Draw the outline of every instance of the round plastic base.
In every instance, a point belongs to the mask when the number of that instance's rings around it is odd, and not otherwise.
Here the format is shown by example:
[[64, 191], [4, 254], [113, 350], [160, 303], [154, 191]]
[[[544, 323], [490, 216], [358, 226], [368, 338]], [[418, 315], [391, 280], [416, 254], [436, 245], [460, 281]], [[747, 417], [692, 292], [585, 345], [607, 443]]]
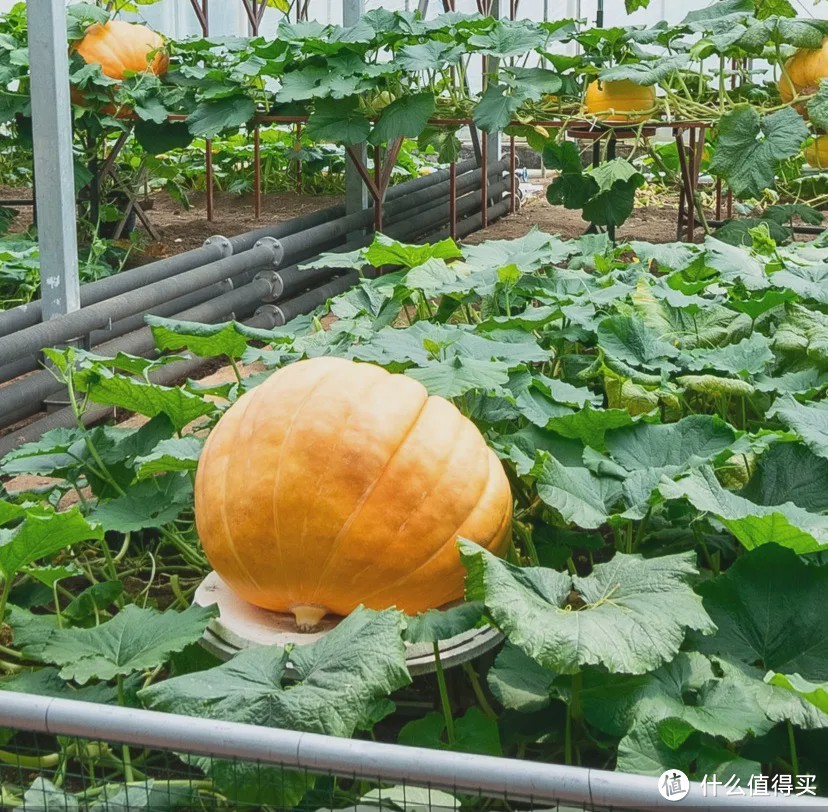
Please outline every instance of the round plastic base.
[[[215, 572], [211, 572], [195, 591], [194, 602], [202, 606], [218, 605], [219, 615], [211, 620], [202, 639], [202, 645], [222, 660], [228, 660], [242, 650], [258, 645], [303, 645], [315, 642], [332, 630], [339, 622], [339, 618], [326, 616], [314, 631], [306, 633], [298, 631], [292, 615], [271, 612], [252, 605], [239, 598]], [[503, 638], [497, 630], [487, 627], [472, 630], [439, 642], [440, 661], [444, 669], [461, 664], [483, 654], [498, 645]], [[406, 660], [409, 671], [413, 675], [435, 672], [435, 658], [432, 644], [420, 644], [406, 644]]]

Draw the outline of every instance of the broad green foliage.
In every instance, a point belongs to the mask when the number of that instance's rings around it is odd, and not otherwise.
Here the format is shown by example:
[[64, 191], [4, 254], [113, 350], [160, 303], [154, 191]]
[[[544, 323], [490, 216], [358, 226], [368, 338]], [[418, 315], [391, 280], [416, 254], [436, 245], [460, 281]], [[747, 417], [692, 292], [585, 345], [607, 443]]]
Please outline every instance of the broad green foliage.
[[[271, 333], [231, 323], [207, 326], [164, 319], [150, 320], [162, 356], [152, 361], [125, 355], [107, 359], [77, 350], [50, 352], [57, 373], [71, 386], [78, 418], [89, 401], [113, 402], [141, 416], [127, 425], [54, 430], [0, 460], [6, 488], [0, 501], [0, 563], [8, 637], [0, 661], [26, 667], [0, 679], [0, 687], [346, 736], [366, 733], [420, 746], [494, 754], [528, 753], [550, 761], [603, 765], [655, 775], [678, 766], [697, 779], [711, 771], [747, 776], [796, 757], [803, 773], [823, 770], [824, 755], [801, 744], [827, 730], [828, 630], [824, 621], [828, 572], [828, 433], [824, 395], [828, 386], [828, 310], [819, 282], [828, 251], [818, 243], [781, 248], [761, 239], [741, 248], [712, 238], [700, 245], [612, 245], [601, 235], [566, 241], [535, 231], [520, 239], [460, 248], [451, 241], [409, 247], [383, 236], [349, 255], [324, 254], [313, 266], [344, 265], [368, 271], [358, 284], [310, 315]], [[249, 649], [222, 665], [197, 647], [212, 612], [189, 606], [193, 589], [208, 570], [192, 519], [193, 477], [206, 438], [219, 415], [274, 368], [320, 354], [351, 358], [418, 379], [431, 393], [449, 398], [478, 427], [505, 467], [514, 494], [513, 542], [504, 560], [463, 539], [457, 553], [467, 570], [467, 604], [407, 618], [393, 608], [359, 609], [312, 645]], [[308, 803], [318, 789], [304, 774], [231, 768], [223, 762], [189, 757], [207, 792], [264, 807]], [[485, 626], [504, 636], [502, 649], [456, 673], [462, 705], [442, 676], [410, 685], [404, 646], [422, 647]], [[269, 371], [217, 385], [156, 386], [150, 375], [180, 350], [233, 362], [259, 360]], [[127, 755], [111, 756], [100, 795], [167, 792], [163, 776], [120, 781], [132, 768]], [[81, 798], [43, 773], [41, 783], [19, 789], [70, 806]], [[403, 688], [431, 711], [388, 719]], [[36, 491], [23, 490], [17, 477], [30, 474], [53, 478]]]

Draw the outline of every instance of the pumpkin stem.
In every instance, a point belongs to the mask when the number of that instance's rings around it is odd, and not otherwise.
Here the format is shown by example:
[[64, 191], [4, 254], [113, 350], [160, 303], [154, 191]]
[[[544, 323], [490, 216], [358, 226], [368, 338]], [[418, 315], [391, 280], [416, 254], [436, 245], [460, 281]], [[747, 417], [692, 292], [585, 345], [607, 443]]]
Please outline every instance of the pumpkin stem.
[[290, 607], [290, 611], [294, 614], [296, 625], [301, 632], [308, 632], [313, 630], [327, 613], [327, 608], [317, 604], [298, 604]]

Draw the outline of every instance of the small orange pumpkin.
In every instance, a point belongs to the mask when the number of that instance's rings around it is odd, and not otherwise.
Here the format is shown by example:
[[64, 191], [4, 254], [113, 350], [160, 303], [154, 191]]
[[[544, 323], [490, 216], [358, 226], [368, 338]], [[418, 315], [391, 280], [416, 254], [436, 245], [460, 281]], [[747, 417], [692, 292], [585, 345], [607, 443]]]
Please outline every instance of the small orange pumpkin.
[[785, 64], [785, 70], [777, 85], [780, 96], [783, 102], [790, 103], [796, 95], [811, 95], [817, 92], [821, 80], [828, 77], [828, 38], [826, 38], [820, 49], [799, 49]]
[[806, 147], [804, 156], [808, 164], [813, 167], [819, 169], [828, 169], [828, 135], [818, 135], [813, 142]]
[[128, 71], [139, 73], [147, 71], [160, 76], [166, 72], [170, 61], [164, 50], [164, 39], [146, 26], [117, 20], [111, 20], [103, 24], [94, 24], [88, 28], [83, 38], [74, 45], [74, 50], [89, 64], [99, 64], [104, 75], [117, 80], [123, 80]]
[[509, 542], [513, 499], [503, 467], [475, 426], [446, 399], [429, 395], [421, 384], [408, 376], [390, 373], [375, 365], [325, 357], [297, 362], [278, 371], [231, 406], [211, 432], [200, 460], [195, 483], [195, 513], [198, 532], [211, 566], [242, 599], [268, 610], [293, 613], [300, 628], [313, 628], [325, 614], [346, 615], [361, 604], [376, 609], [395, 606], [410, 614], [438, 607], [463, 596], [465, 574], [455, 542], [460, 535], [503, 555]]
[[656, 104], [656, 91], [654, 86], [638, 85], [629, 80], [604, 81], [595, 80], [587, 86], [584, 103], [584, 112], [589, 116], [608, 123], [640, 123], [648, 120]]

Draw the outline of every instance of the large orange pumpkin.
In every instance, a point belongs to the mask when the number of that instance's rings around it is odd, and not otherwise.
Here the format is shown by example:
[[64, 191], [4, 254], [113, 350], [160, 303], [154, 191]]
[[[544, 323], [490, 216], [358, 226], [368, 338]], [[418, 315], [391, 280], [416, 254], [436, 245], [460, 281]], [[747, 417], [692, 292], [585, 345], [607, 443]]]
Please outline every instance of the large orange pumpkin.
[[605, 81], [595, 80], [588, 85], [584, 101], [584, 113], [606, 123], [640, 123], [648, 120], [656, 103], [656, 91], [654, 86], [639, 85], [627, 80]]
[[828, 77], [828, 39], [824, 39], [821, 49], [799, 49], [785, 64], [785, 70], [777, 85], [782, 101], [789, 104], [796, 95], [811, 95], [817, 92], [821, 80]]
[[169, 59], [164, 50], [164, 40], [160, 35], [145, 26], [112, 19], [104, 24], [94, 24], [88, 28], [83, 38], [74, 45], [74, 50], [89, 64], [100, 64], [103, 74], [113, 79], [124, 80], [127, 71], [139, 73], [147, 71], [162, 76], [168, 68]]
[[509, 542], [513, 499], [504, 469], [475, 426], [444, 398], [429, 395], [419, 381], [372, 365], [327, 357], [297, 362], [274, 373], [266, 382], [242, 396], [221, 418], [207, 440], [196, 474], [195, 499], [197, 529], [210, 564], [238, 595], [254, 605], [280, 612], [292, 612], [300, 628], [313, 628], [325, 614], [346, 615], [361, 604], [376, 609], [395, 606], [410, 614], [444, 605], [463, 596], [465, 574], [455, 544], [460, 535], [503, 555]]

